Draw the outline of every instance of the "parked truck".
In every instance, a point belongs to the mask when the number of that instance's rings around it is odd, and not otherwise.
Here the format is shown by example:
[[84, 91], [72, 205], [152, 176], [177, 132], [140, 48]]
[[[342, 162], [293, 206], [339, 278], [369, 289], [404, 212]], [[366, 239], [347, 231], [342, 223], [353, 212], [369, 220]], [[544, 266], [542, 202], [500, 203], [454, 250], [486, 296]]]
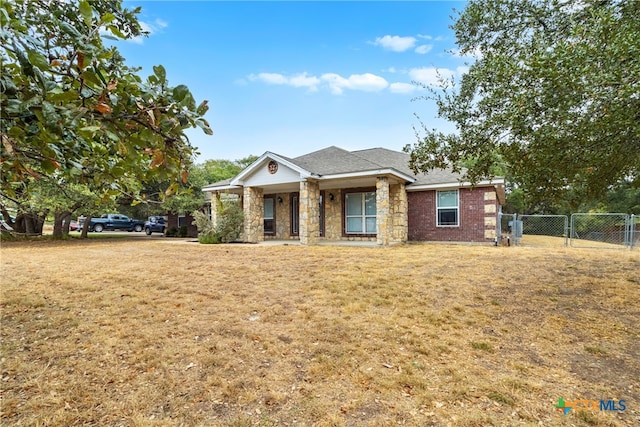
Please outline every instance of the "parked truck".
[[122, 214], [104, 214], [99, 218], [91, 218], [89, 225], [89, 231], [101, 232], [105, 230], [122, 230], [131, 232], [132, 231], [141, 232], [144, 228], [145, 222], [142, 220], [134, 219]]

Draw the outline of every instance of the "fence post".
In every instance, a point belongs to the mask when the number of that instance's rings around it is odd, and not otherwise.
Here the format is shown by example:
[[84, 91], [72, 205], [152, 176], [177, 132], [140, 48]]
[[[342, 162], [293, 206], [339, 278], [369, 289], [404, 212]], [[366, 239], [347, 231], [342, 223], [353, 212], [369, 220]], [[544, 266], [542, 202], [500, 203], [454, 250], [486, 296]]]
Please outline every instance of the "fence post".
[[636, 218], [635, 214], [630, 215], [629, 234], [629, 246], [631, 250], [633, 250], [635, 243], [636, 222]]

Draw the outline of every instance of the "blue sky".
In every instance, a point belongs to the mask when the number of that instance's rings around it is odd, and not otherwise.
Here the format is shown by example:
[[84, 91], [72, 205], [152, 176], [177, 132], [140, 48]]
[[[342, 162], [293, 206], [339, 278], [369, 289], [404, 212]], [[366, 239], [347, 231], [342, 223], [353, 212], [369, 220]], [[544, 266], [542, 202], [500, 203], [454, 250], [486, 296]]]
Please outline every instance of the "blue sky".
[[454, 35], [450, 27], [454, 8], [461, 11], [466, 3], [437, 1], [384, 2], [338, 1], [331, 2], [161, 1], [125, 1], [125, 8], [143, 7], [139, 19], [150, 33], [148, 38], [118, 43], [118, 47], [130, 66], [141, 66], [143, 78], [151, 74], [153, 65], [161, 64], [165, 67], [170, 85], [187, 84], [197, 101], [208, 100], [210, 108], [205, 117], [213, 127], [214, 135], [208, 136], [195, 129], [187, 134], [200, 153], [197, 163], [209, 159], [238, 159], [271, 151], [290, 158], [333, 145], [349, 150], [381, 147], [398, 150], [416, 140], [413, 127], [420, 125], [415, 113], [430, 127], [450, 132], [451, 124], [435, 120], [436, 109], [432, 102], [412, 99], [427, 93], [411, 81], [435, 84], [437, 69], [442, 75], [457, 77], [464, 72], [470, 59], [457, 56]]

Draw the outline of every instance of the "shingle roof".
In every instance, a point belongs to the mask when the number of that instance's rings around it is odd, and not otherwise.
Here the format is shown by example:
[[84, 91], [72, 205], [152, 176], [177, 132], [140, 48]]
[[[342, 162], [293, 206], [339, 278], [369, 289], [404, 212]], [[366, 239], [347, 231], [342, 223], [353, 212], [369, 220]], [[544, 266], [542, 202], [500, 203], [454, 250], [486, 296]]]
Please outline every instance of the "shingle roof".
[[409, 166], [410, 154], [378, 147], [370, 149], [360, 150], [350, 152], [335, 146], [327, 148], [298, 157], [290, 159], [295, 164], [311, 172], [322, 175], [341, 173], [352, 173], [380, 169], [393, 169], [417, 179], [412, 185], [423, 185], [447, 183], [457, 183], [462, 176], [449, 169], [441, 170], [434, 170], [427, 173], [414, 173]]
[[358, 156], [339, 147], [332, 146], [330, 147], [291, 159], [293, 163], [313, 173], [320, 175], [325, 175], [373, 170], [380, 169], [380, 165]]
[[[377, 148], [358, 150], [351, 152], [335, 146], [331, 146], [326, 148], [294, 158], [276, 155], [280, 158], [310, 173], [321, 177], [329, 175], [357, 173], [387, 169], [392, 169], [406, 176], [415, 178], [414, 182], [408, 185], [408, 187], [414, 186], [459, 183], [463, 174], [455, 173], [450, 169], [439, 169], [430, 171], [426, 173], [415, 173], [409, 167], [410, 155], [406, 153], [382, 148]], [[205, 188], [218, 187], [228, 185], [233, 181], [229, 179], [205, 186]]]

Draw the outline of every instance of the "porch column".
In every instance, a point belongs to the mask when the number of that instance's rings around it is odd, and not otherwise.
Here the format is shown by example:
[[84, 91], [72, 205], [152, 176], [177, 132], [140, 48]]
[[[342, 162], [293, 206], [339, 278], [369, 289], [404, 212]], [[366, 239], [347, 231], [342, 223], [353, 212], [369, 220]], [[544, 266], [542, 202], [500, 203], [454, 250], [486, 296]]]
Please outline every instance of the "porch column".
[[244, 222], [244, 241], [253, 243], [257, 242], [264, 241], [264, 220], [263, 216], [264, 208], [263, 189], [256, 187], [244, 187], [243, 200]]
[[392, 211], [393, 222], [392, 241], [394, 243], [405, 243], [408, 239], [408, 202], [405, 183], [390, 185], [390, 196]]
[[392, 239], [393, 219], [391, 214], [390, 197], [390, 187], [388, 177], [382, 176], [376, 178], [376, 225], [377, 243], [380, 245], [389, 245]]
[[216, 191], [210, 193], [210, 203], [211, 221], [214, 228], [214, 230], [217, 225], [217, 222], [218, 210], [220, 203], [220, 193]]
[[319, 207], [320, 199], [320, 194], [319, 183], [314, 180], [308, 179], [300, 182], [300, 194], [299, 201], [300, 205], [299, 214], [299, 235], [300, 243], [306, 245], [316, 245], [319, 239], [319, 231], [320, 211]]

